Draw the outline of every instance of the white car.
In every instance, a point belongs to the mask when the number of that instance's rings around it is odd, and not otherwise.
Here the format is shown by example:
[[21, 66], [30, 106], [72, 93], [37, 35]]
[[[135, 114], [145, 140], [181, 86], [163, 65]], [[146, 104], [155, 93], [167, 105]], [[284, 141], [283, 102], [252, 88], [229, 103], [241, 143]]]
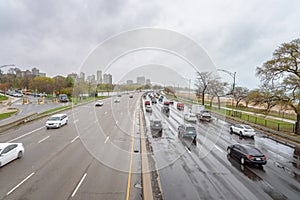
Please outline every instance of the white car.
[[58, 114], [54, 115], [48, 118], [48, 120], [46, 122], [46, 127], [47, 129], [52, 128], [59, 128], [64, 125], [67, 125], [68, 121], [68, 116], [65, 114]]
[[120, 103], [120, 99], [118, 98], [114, 100], [114, 103]]
[[0, 143], [0, 167], [4, 166], [6, 164], [14, 160], [22, 157], [24, 153], [24, 148], [22, 143]]
[[237, 125], [232, 125], [230, 128], [230, 133], [235, 133], [239, 134], [242, 138], [242, 136], [247, 136], [253, 138], [254, 138], [255, 134], [256, 134], [254, 129], [251, 127], [247, 125], [241, 124], [235, 124]]
[[104, 104], [104, 102], [100, 100], [97, 100], [95, 104], [95, 106], [103, 106]]
[[189, 113], [184, 115], [184, 120], [189, 121], [187, 122], [192, 122], [196, 123], [197, 119], [196, 115], [193, 113]]

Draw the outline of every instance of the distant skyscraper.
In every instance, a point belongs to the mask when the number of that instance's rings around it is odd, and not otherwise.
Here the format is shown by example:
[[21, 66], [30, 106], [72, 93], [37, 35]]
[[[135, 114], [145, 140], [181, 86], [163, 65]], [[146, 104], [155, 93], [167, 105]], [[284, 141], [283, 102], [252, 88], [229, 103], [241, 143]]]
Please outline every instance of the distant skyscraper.
[[94, 84], [96, 84], [96, 80], [95, 75], [91, 75], [87, 77], [87, 82]]
[[76, 73], [70, 73], [72, 74], [68, 74], [67, 77], [71, 77], [74, 81], [77, 80], [78, 76]]
[[112, 84], [112, 75], [110, 74], [104, 74], [103, 77], [103, 83], [106, 84]]
[[35, 76], [39, 76], [39, 69], [35, 68], [32, 68], [32, 75]]
[[80, 72], [80, 79], [81, 81], [85, 81], [85, 73], [84, 72]]
[[127, 80], [127, 85], [133, 85], [133, 80]]
[[151, 80], [150, 79], [146, 79], [146, 85], [150, 85], [149, 86], [151, 85]]
[[137, 77], [137, 84], [140, 85], [145, 85], [145, 77], [143, 76], [139, 77]]
[[97, 72], [97, 84], [102, 84], [102, 72], [103, 71], [99, 70]]

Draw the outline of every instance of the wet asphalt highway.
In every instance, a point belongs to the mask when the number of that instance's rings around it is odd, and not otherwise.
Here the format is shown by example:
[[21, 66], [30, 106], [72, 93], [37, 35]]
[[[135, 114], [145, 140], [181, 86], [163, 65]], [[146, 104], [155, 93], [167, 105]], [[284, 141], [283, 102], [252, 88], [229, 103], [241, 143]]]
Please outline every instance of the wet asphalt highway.
[[[293, 148], [274, 141], [267, 138], [264, 134], [257, 132], [254, 140], [249, 138], [241, 138], [234, 134], [230, 134], [229, 130], [230, 124], [220, 119], [216, 119], [212, 122], [197, 122], [195, 125], [198, 134], [196, 146], [188, 143], [179, 139], [177, 135], [177, 129], [179, 124], [183, 122], [183, 112], [176, 110], [176, 102], [171, 108], [169, 117], [161, 113], [161, 104], [153, 105], [153, 113], [146, 113], [146, 117], [148, 134], [151, 138], [150, 123], [150, 119], [161, 119], [163, 123], [163, 133], [161, 138], [155, 138], [150, 139], [153, 150], [153, 154], [160, 177], [164, 199], [279, 199], [299, 199], [300, 191], [300, 170], [293, 165]], [[235, 143], [252, 144], [260, 148], [266, 156], [268, 163], [262, 167], [252, 167], [240, 165], [239, 161], [226, 155], [226, 150], [228, 146]]]
[[[45, 125], [46, 118], [45, 118], [23, 125], [0, 134], [0, 142], [22, 142], [25, 148], [25, 153], [23, 157], [8, 164], [0, 168], [0, 199], [28, 199], [32, 200], [75, 199], [140, 199], [141, 193], [140, 187], [134, 187], [140, 183], [140, 174], [131, 174], [129, 181], [130, 166], [134, 170], [138, 171], [140, 167], [139, 157], [134, 157], [130, 160], [130, 155], [132, 147], [132, 139], [131, 134], [136, 128], [134, 126], [136, 103], [140, 98], [140, 94], [135, 94], [133, 99], [129, 99], [128, 94], [121, 97], [121, 102], [117, 104], [113, 103], [112, 99], [104, 99], [105, 103], [103, 107], [95, 107], [93, 103], [77, 107], [65, 112], [69, 117], [68, 125], [55, 129], [46, 130]], [[88, 138], [84, 135], [92, 135], [98, 132], [100, 126], [102, 131], [99, 138], [94, 139], [99, 155], [94, 155], [92, 151], [94, 147], [87, 147], [83, 140]], [[116, 146], [126, 152], [126, 156], [117, 153], [113, 150]], [[103, 156], [103, 160], [97, 158], [97, 156]], [[122, 128], [117, 124], [123, 124]], [[123, 166], [117, 170], [117, 166]], [[114, 115], [115, 111], [119, 115]]]

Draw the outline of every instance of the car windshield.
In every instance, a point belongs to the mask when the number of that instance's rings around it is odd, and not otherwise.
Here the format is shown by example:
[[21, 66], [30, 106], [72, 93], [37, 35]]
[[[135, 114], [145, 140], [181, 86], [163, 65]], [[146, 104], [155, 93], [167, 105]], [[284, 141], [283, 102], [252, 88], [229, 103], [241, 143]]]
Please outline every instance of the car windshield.
[[47, 120], [52, 121], [59, 121], [61, 119], [58, 117], [51, 117]]
[[154, 124], [161, 124], [161, 122], [159, 121], [154, 121]]

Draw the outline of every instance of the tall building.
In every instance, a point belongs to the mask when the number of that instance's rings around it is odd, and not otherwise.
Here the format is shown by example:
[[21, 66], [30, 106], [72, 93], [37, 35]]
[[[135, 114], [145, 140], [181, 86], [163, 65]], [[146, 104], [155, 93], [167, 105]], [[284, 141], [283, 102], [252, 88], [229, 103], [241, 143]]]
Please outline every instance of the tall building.
[[137, 84], [140, 85], [145, 85], [145, 77], [143, 76], [139, 77], [137, 77]]
[[39, 71], [40, 70], [36, 68], [32, 68], [32, 75], [35, 76], [39, 76], [40, 75]]
[[84, 72], [80, 72], [80, 76], [79, 77], [81, 81], [85, 81], [85, 73]]
[[71, 77], [74, 81], [77, 80], [78, 76], [76, 73], [70, 73], [72, 74], [68, 74], [67, 77]]
[[112, 84], [112, 75], [110, 74], [104, 74], [103, 77], [103, 83], [106, 84]]
[[146, 85], [152, 86], [151, 85], [151, 80], [150, 79], [146, 79]]
[[94, 84], [96, 84], [96, 80], [95, 75], [89, 75], [91, 76], [87, 76], [87, 82]]
[[127, 80], [127, 85], [133, 85], [133, 80]]
[[102, 72], [103, 71], [99, 70], [97, 72], [97, 84], [102, 84]]

